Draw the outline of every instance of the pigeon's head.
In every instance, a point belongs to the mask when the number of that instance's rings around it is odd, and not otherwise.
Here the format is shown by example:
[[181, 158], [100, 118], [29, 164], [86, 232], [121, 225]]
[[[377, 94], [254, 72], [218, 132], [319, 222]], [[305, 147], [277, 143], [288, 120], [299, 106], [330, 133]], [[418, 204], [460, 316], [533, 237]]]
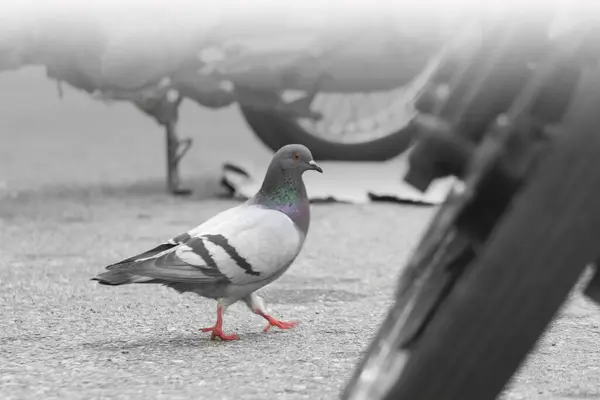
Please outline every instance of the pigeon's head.
[[324, 172], [313, 159], [311, 152], [307, 147], [297, 144], [291, 144], [283, 147], [277, 151], [273, 158], [273, 163], [276, 163], [281, 169], [290, 171], [295, 170], [301, 173], [308, 170], [315, 170], [321, 173]]

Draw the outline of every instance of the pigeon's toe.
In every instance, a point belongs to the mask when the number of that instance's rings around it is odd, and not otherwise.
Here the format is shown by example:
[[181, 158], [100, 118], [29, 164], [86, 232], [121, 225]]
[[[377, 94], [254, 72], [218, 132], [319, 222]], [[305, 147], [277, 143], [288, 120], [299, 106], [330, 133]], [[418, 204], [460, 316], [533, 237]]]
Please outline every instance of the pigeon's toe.
[[211, 340], [216, 340], [214, 339], [218, 338], [224, 341], [228, 341], [239, 340], [239, 339], [238, 335], [234, 333], [230, 334], [225, 334], [222, 330], [221, 328], [214, 326], [213, 327], [203, 328], [200, 330], [203, 332], [211, 332]]
[[274, 326], [280, 329], [289, 329], [294, 327], [298, 325], [298, 321], [290, 321], [288, 322], [284, 321], [280, 321], [270, 316], [265, 316], [265, 319], [267, 319], [269, 323], [265, 328], [263, 332], [267, 332]]

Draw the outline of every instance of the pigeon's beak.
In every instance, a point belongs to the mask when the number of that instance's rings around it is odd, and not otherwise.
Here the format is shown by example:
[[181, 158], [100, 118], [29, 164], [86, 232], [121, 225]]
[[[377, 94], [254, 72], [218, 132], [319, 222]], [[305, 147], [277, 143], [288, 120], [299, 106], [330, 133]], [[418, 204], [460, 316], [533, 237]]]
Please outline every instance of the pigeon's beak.
[[310, 165], [312, 170], [315, 170], [321, 173], [323, 173], [323, 171], [321, 167], [313, 160], [312, 160], [307, 163]]

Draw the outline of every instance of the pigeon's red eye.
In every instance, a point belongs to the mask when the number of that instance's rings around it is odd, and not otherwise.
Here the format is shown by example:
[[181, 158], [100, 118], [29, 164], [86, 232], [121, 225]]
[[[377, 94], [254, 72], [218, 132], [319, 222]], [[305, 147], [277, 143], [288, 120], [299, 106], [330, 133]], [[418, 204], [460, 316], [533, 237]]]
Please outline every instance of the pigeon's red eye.
[[300, 158], [300, 153], [296, 152], [293, 155], [293, 159], [295, 160], [299, 160]]

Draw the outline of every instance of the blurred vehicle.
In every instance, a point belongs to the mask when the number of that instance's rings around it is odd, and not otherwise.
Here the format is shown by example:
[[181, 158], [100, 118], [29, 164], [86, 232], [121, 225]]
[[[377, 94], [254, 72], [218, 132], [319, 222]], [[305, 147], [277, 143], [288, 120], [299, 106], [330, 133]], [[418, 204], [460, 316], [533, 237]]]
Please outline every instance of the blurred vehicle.
[[376, 8], [371, 1], [362, 7], [347, 7], [344, 2], [316, 4], [304, 8], [289, 2], [222, 3], [219, 7], [188, 3], [145, 6], [124, 3], [111, 7], [102, 3], [71, 4], [67, 7], [52, 6], [52, 0], [45, 7], [21, 7], [0, 17], [0, 70], [14, 69], [26, 65], [44, 65], [48, 77], [85, 91], [103, 101], [120, 100], [130, 101], [166, 128], [169, 189], [174, 193], [190, 193], [179, 186], [178, 164], [191, 145], [191, 139], [178, 139], [176, 131], [179, 105], [183, 99], [189, 99], [202, 106], [217, 109], [237, 103], [248, 124], [259, 139], [274, 151], [287, 143], [300, 143], [308, 146], [318, 160], [386, 160], [404, 152], [413, 137], [408, 123], [414, 114], [412, 102], [420, 91], [452, 25], [452, 19], [445, 15], [420, 14], [388, 3]]
[[[408, 262], [401, 268], [392, 306], [341, 395], [342, 400], [387, 400], [398, 399], [441, 400], [491, 400], [497, 398], [535, 346], [579, 282], [585, 284], [584, 295], [600, 304], [600, 271], [598, 267], [600, 224], [600, 113], [600, 66], [597, 40], [600, 23], [599, 14], [569, 2], [568, 7], [513, 8], [479, 20], [482, 44], [469, 58], [457, 63], [451, 56], [441, 61], [427, 85], [428, 101], [417, 100], [418, 115], [413, 120], [416, 138], [409, 157], [410, 167], [403, 180], [424, 192], [435, 179], [452, 176], [458, 179], [441, 207], [437, 211]], [[584, 282], [584, 270], [594, 263], [596, 269]]]

